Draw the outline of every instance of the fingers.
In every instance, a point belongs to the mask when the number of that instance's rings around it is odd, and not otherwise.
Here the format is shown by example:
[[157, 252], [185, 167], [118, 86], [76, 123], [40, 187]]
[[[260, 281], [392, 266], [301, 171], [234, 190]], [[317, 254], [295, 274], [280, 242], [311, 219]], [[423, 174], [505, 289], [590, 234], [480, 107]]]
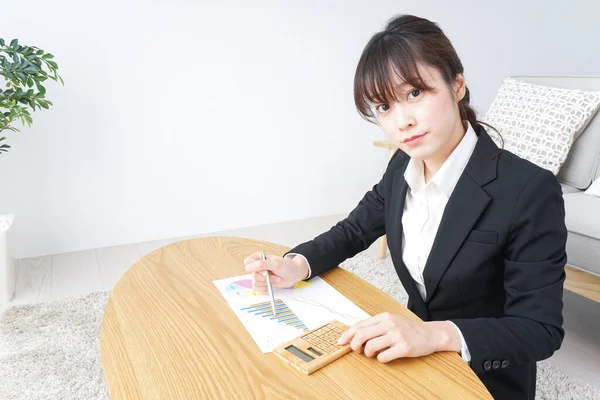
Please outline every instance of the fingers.
[[253, 290], [258, 291], [266, 292], [268, 290], [265, 277], [261, 274], [253, 271], [252, 276], [252, 284]]
[[249, 265], [248, 264], [261, 259], [261, 252], [259, 251], [252, 254], [245, 258], [243, 262], [244, 264], [245, 265]]
[[384, 335], [388, 333], [389, 329], [385, 324], [378, 323], [373, 325], [368, 326], [357, 331], [350, 343], [350, 347], [356, 352], [361, 353], [364, 345], [369, 341]]
[[245, 269], [252, 273], [252, 280], [253, 290], [266, 292], [267, 290], [266, 278], [265, 277], [267, 273], [271, 272], [270, 279], [272, 288], [280, 288], [285, 286], [281, 276], [276, 275], [277, 271], [281, 270], [281, 265], [284, 260], [282, 257], [272, 254], [265, 253], [265, 260], [262, 260], [262, 255], [260, 251], [250, 255], [244, 259]]
[[386, 363], [395, 359], [407, 357], [409, 354], [409, 350], [407, 346], [403, 343], [399, 343], [392, 346], [387, 349], [380, 352], [377, 356], [377, 360], [382, 363]]
[[[252, 272], [252, 280], [253, 290], [261, 291], [265, 292], [268, 290], [266, 281], [266, 277], [262, 274], [265, 273], [265, 271], [261, 272]], [[271, 285], [273, 289], [281, 287], [282, 279], [278, 276], [270, 274]]]
[[381, 313], [373, 317], [368, 318], [357, 323], [350, 328], [341, 335], [338, 341], [338, 344], [341, 345], [345, 344], [353, 338], [357, 331], [363, 328], [379, 323], [383, 318]]
[[392, 346], [393, 342], [390, 335], [386, 334], [381, 336], [368, 340], [365, 345], [363, 350], [365, 355], [369, 357], [372, 357], [385, 350]]
[[[259, 258], [249, 262], [245, 265], [245, 269], [250, 272], [254, 272], [267, 271], [276, 272], [279, 268], [283, 259], [283, 258], [278, 256], [272, 255], [266, 255], [266, 260], [261, 260], [259, 256]], [[247, 258], [251, 260], [254, 255]]]

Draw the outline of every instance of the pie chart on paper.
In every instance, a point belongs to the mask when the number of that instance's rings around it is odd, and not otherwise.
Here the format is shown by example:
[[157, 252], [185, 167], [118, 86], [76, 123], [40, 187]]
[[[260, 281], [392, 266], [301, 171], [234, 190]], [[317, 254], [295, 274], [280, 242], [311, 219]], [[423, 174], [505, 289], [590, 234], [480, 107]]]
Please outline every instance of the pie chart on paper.
[[252, 289], [252, 281], [249, 279], [242, 279], [244, 280], [239, 280], [230, 283], [226, 286], [225, 291], [229, 293], [235, 294], [241, 297], [253, 297], [262, 296], [264, 293], [260, 291], [256, 291]]
[[[251, 279], [242, 279], [230, 283], [226, 286], [225, 291], [238, 296], [243, 297], [256, 297], [264, 295], [264, 292], [252, 290], [252, 283]], [[313, 279], [306, 281], [300, 281], [294, 284], [293, 289], [302, 289], [307, 287], [311, 285]]]

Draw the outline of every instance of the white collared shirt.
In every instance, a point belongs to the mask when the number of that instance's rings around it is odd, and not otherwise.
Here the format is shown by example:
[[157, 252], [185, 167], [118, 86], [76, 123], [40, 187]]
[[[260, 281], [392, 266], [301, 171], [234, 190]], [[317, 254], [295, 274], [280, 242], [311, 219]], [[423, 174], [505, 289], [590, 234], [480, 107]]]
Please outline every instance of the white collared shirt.
[[[423, 162], [411, 158], [405, 170], [404, 177], [409, 187], [407, 191], [402, 219], [403, 230], [402, 251], [402, 258], [409, 272], [414, 280], [423, 299], [426, 299], [426, 289], [424, 283], [423, 272], [447, 203], [474, 150], [478, 138], [472, 126], [468, 123], [467, 131], [461, 141], [431, 179], [425, 184], [423, 169]], [[469, 363], [471, 359], [469, 351], [461, 331], [453, 322], [449, 321], [454, 325], [460, 337], [462, 347], [461, 354], [464, 361]], [[304, 256], [294, 253], [290, 253], [285, 256], [289, 258], [299, 255], [304, 258], [308, 266], [309, 271], [307, 276], [311, 275], [310, 265]]]
[[[423, 275], [423, 272], [443, 215], [447, 203], [474, 150], [478, 138], [472, 126], [468, 123], [467, 131], [460, 142], [433, 177], [426, 183], [424, 177], [424, 165], [422, 160], [410, 159], [403, 176], [409, 187], [407, 191], [402, 219], [403, 234], [402, 247], [402, 258], [423, 299], [427, 298]], [[462, 334], [457, 326], [453, 324], [458, 330], [462, 345], [461, 356], [466, 362], [470, 362], [471, 357]]]
[[407, 191], [402, 219], [403, 235], [402, 247], [403, 255], [403, 260], [416, 283], [421, 295], [425, 300], [426, 294], [423, 276], [423, 272], [447, 203], [474, 150], [478, 138], [470, 123], [465, 134], [461, 141], [432, 178], [426, 184], [424, 178], [423, 161], [410, 159], [403, 176], [409, 187]]

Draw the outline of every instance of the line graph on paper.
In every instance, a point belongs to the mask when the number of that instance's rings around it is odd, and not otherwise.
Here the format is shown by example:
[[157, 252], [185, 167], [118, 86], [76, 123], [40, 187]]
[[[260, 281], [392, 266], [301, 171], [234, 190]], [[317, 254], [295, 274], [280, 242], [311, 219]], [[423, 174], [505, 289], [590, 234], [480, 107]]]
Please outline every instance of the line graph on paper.
[[307, 304], [328, 311], [332, 316], [336, 316], [346, 320], [347, 322], [350, 321], [351, 325], [365, 318], [364, 316], [360, 316], [345, 314], [337, 311], [333, 309], [328, 306], [317, 301], [302, 297], [303, 296], [295, 296], [292, 298], [296, 301]]

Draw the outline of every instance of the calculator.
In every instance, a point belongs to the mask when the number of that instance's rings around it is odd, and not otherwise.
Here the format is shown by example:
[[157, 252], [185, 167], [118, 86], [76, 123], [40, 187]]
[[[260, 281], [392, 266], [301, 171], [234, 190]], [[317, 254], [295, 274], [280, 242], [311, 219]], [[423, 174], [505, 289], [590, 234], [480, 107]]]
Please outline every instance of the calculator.
[[289, 341], [288, 342], [273, 349], [273, 353], [288, 364], [307, 375], [332, 362], [351, 351], [350, 344], [338, 346], [337, 341], [342, 333], [346, 331], [350, 327], [337, 320], [333, 320], [312, 330], [304, 332], [302, 335]]

